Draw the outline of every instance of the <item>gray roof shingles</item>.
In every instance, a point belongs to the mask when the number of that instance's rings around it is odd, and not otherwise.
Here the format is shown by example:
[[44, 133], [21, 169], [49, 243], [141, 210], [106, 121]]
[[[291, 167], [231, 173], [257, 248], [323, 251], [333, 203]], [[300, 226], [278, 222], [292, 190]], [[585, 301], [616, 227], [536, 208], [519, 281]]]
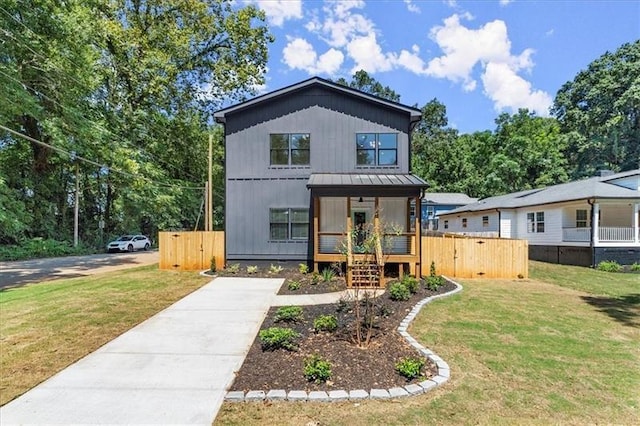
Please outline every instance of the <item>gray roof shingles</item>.
[[481, 211], [502, 208], [515, 208], [595, 198], [606, 199], [634, 199], [640, 201], [640, 191], [623, 187], [611, 182], [612, 181], [637, 175], [640, 179], [640, 169], [602, 177], [594, 177], [582, 180], [555, 185], [543, 188], [528, 190], [482, 199], [477, 202], [457, 208], [446, 214], [452, 214], [466, 212]]

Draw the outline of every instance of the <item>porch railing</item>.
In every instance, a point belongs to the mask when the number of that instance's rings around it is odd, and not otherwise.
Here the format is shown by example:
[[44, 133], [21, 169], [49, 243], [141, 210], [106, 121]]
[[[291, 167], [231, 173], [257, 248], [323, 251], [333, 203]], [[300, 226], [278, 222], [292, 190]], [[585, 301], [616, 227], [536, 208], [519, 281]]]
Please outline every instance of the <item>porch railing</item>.
[[603, 242], [616, 241], [621, 241], [630, 242], [634, 241], [634, 227], [598, 227], [599, 241]]
[[591, 227], [581, 227], [579, 228], [563, 228], [563, 241], [570, 242], [589, 242], [591, 237]]
[[[412, 250], [415, 245], [413, 242], [415, 238], [414, 233], [403, 233], [401, 234], [385, 234], [384, 239], [381, 245], [382, 250], [385, 254], [404, 255], [413, 255]], [[346, 248], [346, 237], [343, 233], [322, 232], [318, 232], [318, 250], [320, 254], [337, 254], [344, 253]], [[358, 247], [353, 242], [353, 252], [358, 254]]]

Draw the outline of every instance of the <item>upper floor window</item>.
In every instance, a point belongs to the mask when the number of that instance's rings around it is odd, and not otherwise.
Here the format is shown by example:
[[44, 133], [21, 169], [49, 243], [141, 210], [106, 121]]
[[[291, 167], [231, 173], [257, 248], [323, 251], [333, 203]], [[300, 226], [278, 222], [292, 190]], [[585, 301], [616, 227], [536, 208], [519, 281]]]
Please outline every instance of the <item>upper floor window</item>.
[[388, 166], [397, 165], [397, 133], [358, 133], [356, 136], [356, 147], [357, 165], [366, 166], [366, 165], [375, 166]]
[[274, 208], [270, 210], [270, 240], [307, 240], [309, 227], [309, 209], [283, 208]]
[[293, 166], [310, 164], [310, 134], [270, 134], [270, 164], [274, 165]]
[[545, 233], [545, 227], [544, 223], [545, 219], [544, 216], [544, 212], [528, 212], [527, 215], [527, 232], [532, 233]]
[[587, 226], [587, 210], [582, 209], [578, 209], [577, 211], [576, 209], [576, 228], [586, 228]]

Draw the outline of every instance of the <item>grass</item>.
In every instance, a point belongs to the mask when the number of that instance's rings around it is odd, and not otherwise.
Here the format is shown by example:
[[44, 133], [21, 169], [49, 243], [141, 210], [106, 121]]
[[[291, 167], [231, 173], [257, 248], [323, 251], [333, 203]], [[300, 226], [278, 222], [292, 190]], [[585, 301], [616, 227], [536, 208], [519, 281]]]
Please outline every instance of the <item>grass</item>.
[[210, 280], [192, 272], [161, 271], [154, 265], [86, 277], [53, 281], [0, 291], [0, 405], [4, 404], [141, 322], [203, 285]]
[[391, 402], [365, 401], [358, 403], [311, 404], [307, 403], [241, 404], [224, 404], [216, 420], [219, 425], [272, 424], [304, 424], [315, 422], [325, 425], [486, 424], [640, 424], [640, 288], [640, 277], [634, 275], [610, 274], [583, 268], [531, 262], [530, 280], [465, 280], [463, 293], [426, 305], [409, 330], [414, 337], [444, 358], [451, 365], [451, 380], [440, 388], [425, 395]]

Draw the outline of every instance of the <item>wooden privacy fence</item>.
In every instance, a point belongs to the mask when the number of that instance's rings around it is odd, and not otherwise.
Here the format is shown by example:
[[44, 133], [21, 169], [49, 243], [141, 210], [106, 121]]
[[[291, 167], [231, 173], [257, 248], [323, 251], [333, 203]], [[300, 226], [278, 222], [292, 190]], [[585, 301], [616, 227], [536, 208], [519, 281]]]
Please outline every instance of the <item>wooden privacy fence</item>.
[[448, 236], [422, 236], [422, 242], [421, 271], [423, 275], [429, 275], [431, 262], [435, 262], [437, 274], [460, 278], [528, 278], [528, 241], [511, 239], [455, 237]]
[[181, 270], [202, 270], [209, 269], [212, 257], [215, 256], [217, 269], [223, 269], [225, 262], [225, 254], [224, 231], [214, 231], [210, 232], [202, 231], [196, 231], [194, 232], [160, 232], [159, 237], [160, 269]]

